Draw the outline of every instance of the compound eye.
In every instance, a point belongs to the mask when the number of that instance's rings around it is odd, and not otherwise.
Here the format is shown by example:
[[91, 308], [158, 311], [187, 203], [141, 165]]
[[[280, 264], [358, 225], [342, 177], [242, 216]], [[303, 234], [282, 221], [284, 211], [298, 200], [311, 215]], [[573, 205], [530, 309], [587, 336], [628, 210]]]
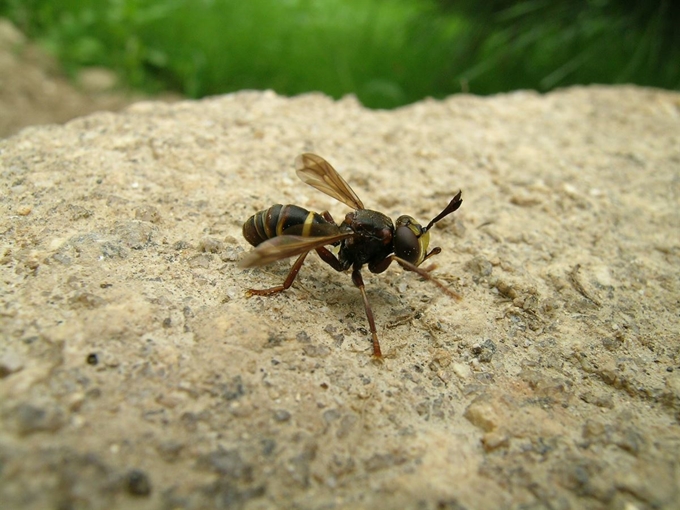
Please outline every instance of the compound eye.
[[418, 264], [420, 257], [420, 240], [409, 226], [400, 226], [395, 230], [394, 245], [394, 252], [396, 256], [409, 262], [416, 265]]

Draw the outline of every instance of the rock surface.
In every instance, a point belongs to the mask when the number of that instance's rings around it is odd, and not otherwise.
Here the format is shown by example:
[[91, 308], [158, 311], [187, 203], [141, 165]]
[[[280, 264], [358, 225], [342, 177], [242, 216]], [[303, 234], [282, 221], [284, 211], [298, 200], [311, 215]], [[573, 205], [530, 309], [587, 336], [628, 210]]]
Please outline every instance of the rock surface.
[[[368, 111], [351, 98], [336, 102], [318, 94], [286, 99], [270, 93], [249, 92], [171, 105], [158, 102], [138, 103], [120, 114], [99, 113], [58, 126], [33, 127], [0, 142], [0, 322], [0, 499], [10, 508], [482, 508], [675, 508], [680, 498], [680, 271], [680, 94], [647, 89], [594, 87], [563, 90], [543, 96], [524, 92], [485, 98], [461, 95], [442, 101], [424, 101], [392, 112]], [[364, 273], [386, 360], [373, 362], [361, 298], [348, 275], [336, 273], [311, 254], [292, 288], [278, 296], [245, 298], [246, 289], [278, 285], [287, 273], [289, 261], [243, 271], [235, 263], [249, 247], [241, 236], [241, 224], [252, 214], [276, 203], [293, 203], [343, 219], [348, 208], [298, 181], [291, 164], [296, 154], [315, 151], [333, 163], [368, 206], [394, 217], [406, 212], [425, 224], [462, 188], [464, 206], [432, 229], [432, 244], [443, 247], [433, 274], [465, 297], [456, 303], [428, 283], [395, 267], [378, 276]]]

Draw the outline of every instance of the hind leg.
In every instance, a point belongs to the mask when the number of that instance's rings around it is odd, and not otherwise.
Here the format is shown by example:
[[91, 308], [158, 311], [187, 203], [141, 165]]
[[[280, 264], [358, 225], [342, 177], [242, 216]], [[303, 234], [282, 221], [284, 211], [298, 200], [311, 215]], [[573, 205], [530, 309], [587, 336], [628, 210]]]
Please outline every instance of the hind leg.
[[266, 289], [250, 289], [246, 292], [246, 296], [250, 297], [254, 295], [266, 296], [281, 292], [287, 289], [291, 286], [298, 274], [308, 253], [309, 252], [300, 255], [292, 267], [283, 284], [278, 286]]

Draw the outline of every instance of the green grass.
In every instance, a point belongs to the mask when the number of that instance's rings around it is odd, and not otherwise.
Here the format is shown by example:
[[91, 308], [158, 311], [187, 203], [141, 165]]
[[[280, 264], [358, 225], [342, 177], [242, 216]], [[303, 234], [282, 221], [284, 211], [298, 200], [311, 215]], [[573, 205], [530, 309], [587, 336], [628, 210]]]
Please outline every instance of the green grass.
[[69, 74], [75, 75], [82, 66], [101, 65], [115, 69], [129, 86], [149, 91], [174, 90], [194, 98], [244, 89], [272, 89], [287, 96], [317, 89], [337, 98], [352, 92], [368, 107], [390, 108], [429, 96], [442, 97], [463, 90], [485, 94], [522, 88], [545, 90], [576, 83], [633, 83], [680, 89], [680, 39], [673, 27], [680, 18], [675, 4], [662, 0], [648, 2], [642, 10], [632, 0], [575, 2], [539, 0], [496, 0], [481, 4], [472, 1], [418, 0], [7, 0], [0, 4], [0, 14], [10, 17], [29, 37], [39, 42], [58, 57]]
[[[475, 16], [478, 3], [461, 0], [457, 2], [459, 14], [466, 15], [477, 30], [477, 36], [464, 39], [468, 46], [463, 49], [477, 61], [463, 72], [469, 80], [478, 84], [477, 93], [490, 93], [500, 90], [529, 87], [539, 90], [549, 90], [556, 87], [574, 84], [605, 83], [609, 84], [630, 83], [674, 89], [680, 89], [680, 8], [680, 3], [669, 0], [649, 0], [645, 2], [630, 0], [593, 0], [582, 2], [543, 0], [526, 0], [519, 2], [496, 0], [491, 2], [493, 9], [482, 16]], [[460, 5], [470, 3], [469, 7], [461, 9]]]

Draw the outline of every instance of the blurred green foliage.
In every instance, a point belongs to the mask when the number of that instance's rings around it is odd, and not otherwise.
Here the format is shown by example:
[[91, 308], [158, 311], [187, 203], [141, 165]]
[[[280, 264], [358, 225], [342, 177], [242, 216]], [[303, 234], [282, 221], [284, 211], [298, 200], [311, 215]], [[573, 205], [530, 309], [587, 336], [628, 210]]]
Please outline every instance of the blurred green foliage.
[[442, 97], [462, 90], [482, 94], [525, 88], [545, 90], [577, 83], [631, 83], [677, 89], [680, 84], [680, 16], [676, 1], [658, 0], [645, 3], [628, 0], [553, 1], [543, 0], [473, 2], [468, 0], [2, 0], [0, 13], [58, 57], [67, 71], [74, 75], [83, 66], [99, 65], [115, 69], [128, 85], [148, 91], [175, 90], [193, 98], [245, 89], [272, 89], [287, 96], [316, 89], [337, 98], [352, 92], [368, 107], [390, 108], [428, 97]]
[[487, 93], [520, 88], [531, 88], [543, 91], [565, 85], [600, 83], [607, 84], [628, 83], [680, 90], [680, 3], [676, 0], [522, 0], [491, 0], [484, 2], [469, 0], [439, 0], [438, 4], [444, 12], [454, 13], [465, 18], [469, 29], [466, 36], [460, 38], [459, 55], [455, 58], [465, 62], [463, 75], [473, 84], [475, 93]]

